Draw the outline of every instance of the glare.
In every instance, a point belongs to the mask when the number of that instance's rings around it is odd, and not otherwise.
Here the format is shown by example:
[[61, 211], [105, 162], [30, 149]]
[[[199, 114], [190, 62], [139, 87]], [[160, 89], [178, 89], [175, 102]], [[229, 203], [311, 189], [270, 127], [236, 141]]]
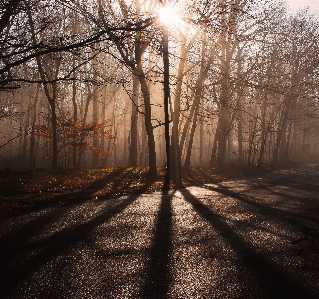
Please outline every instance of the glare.
[[168, 5], [163, 7], [162, 7], [159, 12], [159, 16], [160, 22], [161, 22], [167, 25], [175, 25], [182, 22], [181, 18], [178, 15], [174, 10], [174, 7]]

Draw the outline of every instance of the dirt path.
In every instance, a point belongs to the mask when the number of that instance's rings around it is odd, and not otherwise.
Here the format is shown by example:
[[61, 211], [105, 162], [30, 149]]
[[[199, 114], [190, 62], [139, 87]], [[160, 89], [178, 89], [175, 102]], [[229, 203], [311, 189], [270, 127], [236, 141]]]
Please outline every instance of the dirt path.
[[58, 205], [13, 216], [2, 217], [0, 221], [0, 284], [1, 298], [206, 298], [319, 298], [319, 165], [313, 165], [292, 170], [277, 172], [263, 176], [171, 191], [167, 194], [156, 193], [88, 201], [78, 204], [63, 206]]

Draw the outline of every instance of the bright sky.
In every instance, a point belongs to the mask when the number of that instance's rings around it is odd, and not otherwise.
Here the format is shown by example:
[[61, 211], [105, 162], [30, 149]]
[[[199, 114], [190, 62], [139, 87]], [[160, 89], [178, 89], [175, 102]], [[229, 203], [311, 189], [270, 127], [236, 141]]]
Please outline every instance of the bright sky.
[[312, 12], [317, 12], [319, 15], [319, 0], [286, 0], [288, 4], [292, 9], [297, 10], [304, 7], [309, 6]]

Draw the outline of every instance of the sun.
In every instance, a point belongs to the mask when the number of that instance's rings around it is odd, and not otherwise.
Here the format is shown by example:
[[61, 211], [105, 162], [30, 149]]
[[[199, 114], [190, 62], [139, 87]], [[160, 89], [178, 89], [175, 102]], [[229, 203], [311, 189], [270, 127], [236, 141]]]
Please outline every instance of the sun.
[[162, 7], [159, 12], [159, 19], [161, 23], [168, 25], [175, 25], [181, 23], [181, 19], [175, 11], [173, 6], [167, 5], [163, 7]]

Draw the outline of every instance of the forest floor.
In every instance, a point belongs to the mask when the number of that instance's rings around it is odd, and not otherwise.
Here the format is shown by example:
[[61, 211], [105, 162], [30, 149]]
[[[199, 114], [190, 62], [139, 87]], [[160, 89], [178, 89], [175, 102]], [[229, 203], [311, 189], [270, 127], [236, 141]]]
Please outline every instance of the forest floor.
[[[6, 212], [28, 209], [37, 206], [41, 207], [48, 205], [70, 203], [80, 200], [103, 198], [111, 196], [118, 196], [132, 194], [148, 193], [162, 190], [166, 171], [162, 168], [158, 168], [158, 178], [149, 184], [148, 179], [147, 167], [105, 168], [73, 170], [59, 170], [55, 171], [43, 169], [24, 171], [18, 171], [6, 170], [0, 171], [0, 211]], [[223, 171], [214, 170], [199, 168], [193, 168], [189, 171], [184, 173], [183, 184], [185, 187], [215, 182], [272, 171], [275, 168], [255, 166], [247, 167], [240, 167], [232, 166]], [[172, 182], [169, 188], [173, 189], [175, 187]]]

